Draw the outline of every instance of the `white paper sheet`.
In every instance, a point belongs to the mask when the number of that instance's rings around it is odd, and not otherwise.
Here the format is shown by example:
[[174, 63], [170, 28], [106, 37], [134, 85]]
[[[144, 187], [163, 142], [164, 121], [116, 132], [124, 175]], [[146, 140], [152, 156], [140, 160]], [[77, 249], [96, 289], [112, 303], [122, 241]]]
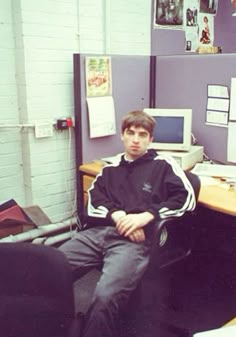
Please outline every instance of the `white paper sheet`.
[[215, 111], [207, 110], [207, 118], [206, 123], [208, 123], [220, 126], [227, 126], [228, 124], [228, 114], [227, 112]]
[[112, 96], [105, 96], [103, 97], [93, 97], [87, 98], [88, 110], [89, 116], [90, 138], [102, 137], [105, 136], [112, 135], [116, 133], [115, 114], [114, 101]]
[[208, 97], [207, 101], [206, 118], [206, 124], [218, 126], [222, 126], [227, 127], [228, 123], [229, 115], [230, 100], [229, 99], [228, 87], [227, 86], [219, 85], [208, 85]]
[[208, 85], [208, 97], [212, 97], [225, 98], [229, 98], [228, 88], [227, 86], [219, 85]]
[[231, 93], [230, 97], [231, 95], [230, 106], [230, 110], [229, 119], [232, 120], [236, 121], [236, 78], [232, 78], [231, 81]]
[[235, 163], [236, 161], [236, 122], [230, 122], [228, 126], [228, 137], [227, 154], [227, 161]]
[[208, 110], [212, 110], [228, 112], [229, 110], [229, 99], [217, 98], [210, 98], [209, 96], [208, 100], [207, 107]]
[[204, 332], [197, 333], [192, 336], [195, 337], [235, 337], [236, 335], [236, 325], [232, 326], [224, 327], [217, 329]]

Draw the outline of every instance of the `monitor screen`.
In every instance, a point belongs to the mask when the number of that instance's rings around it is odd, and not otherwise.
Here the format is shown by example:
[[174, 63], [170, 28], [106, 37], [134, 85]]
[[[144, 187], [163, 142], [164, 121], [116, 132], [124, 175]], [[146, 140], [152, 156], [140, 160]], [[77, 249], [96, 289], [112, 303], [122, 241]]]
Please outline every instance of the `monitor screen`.
[[182, 117], [160, 116], [154, 116], [155, 122], [156, 120], [156, 125], [153, 136], [153, 142], [164, 143], [173, 143], [177, 144], [179, 143], [183, 143], [184, 120], [184, 118]]
[[153, 135], [153, 142], [151, 143], [151, 147], [158, 150], [179, 151], [189, 151], [191, 146], [191, 135], [192, 109], [164, 109], [154, 108], [152, 109], [144, 109], [145, 112], [149, 114], [155, 119], [156, 123], [155, 129]]

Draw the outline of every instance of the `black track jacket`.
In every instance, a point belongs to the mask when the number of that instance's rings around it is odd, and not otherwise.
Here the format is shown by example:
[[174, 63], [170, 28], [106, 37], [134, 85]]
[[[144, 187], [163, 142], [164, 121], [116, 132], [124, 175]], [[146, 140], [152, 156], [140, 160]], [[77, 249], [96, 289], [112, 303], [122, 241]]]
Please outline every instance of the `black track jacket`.
[[126, 161], [122, 155], [117, 163], [105, 166], [95, 179], [88, 192], [88, 198], [86, 220], [87, 227], [102, 225], [113, 225], [110, 214], [116, 210], [124, 210], [126, 214], [133, 213], [140, 213], [146, 211], [152, 212], [156, 220], [175, 216], [177, 217], [182, 215], [187, 211], [193, 210], [196, 205], [195, 195], [192, 187], [185, 174], [178, 164], [172, 158], [157, 154], [155, 150], [150, 149], [141, 157], [131, 162]]

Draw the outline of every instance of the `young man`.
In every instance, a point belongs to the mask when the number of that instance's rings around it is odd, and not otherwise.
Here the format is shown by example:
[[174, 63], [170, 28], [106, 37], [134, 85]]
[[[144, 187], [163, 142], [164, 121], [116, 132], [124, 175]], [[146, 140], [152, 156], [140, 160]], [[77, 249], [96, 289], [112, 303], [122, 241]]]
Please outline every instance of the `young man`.
[[86, 223], [83, 230], [77, 233], [74, 238], [64, 244], [61, 248], [68, 258], [75, 272], [81, 272], [102, 265], [102, 273], [95, 290], [90, 308], [88, 312], [83, 337], [116, 337], [116, 323], [120, 310], [124, 308], [131, 294], [144, 274], [149, 262], [155, 221], [172, 216], [181, 216], [185, 211], [195, 209], [195, 199], [193, 190], [184, 173], [178, 165], [158, 155], [154, 150], [148, 149], [155, 125], [154, 119], [142, 111], [133, 111], [123, 117], [121, 129], [121, 137], [124, 147], [124, 154], [118, 163], [105, 166], [102, 171], [96, 178], [88, 192], [88, 199]]

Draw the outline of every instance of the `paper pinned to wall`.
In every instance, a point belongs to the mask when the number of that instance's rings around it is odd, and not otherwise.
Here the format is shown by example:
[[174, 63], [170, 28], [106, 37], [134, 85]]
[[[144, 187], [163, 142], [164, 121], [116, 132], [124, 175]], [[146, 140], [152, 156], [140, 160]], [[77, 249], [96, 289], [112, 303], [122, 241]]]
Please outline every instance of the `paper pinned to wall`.
[[115, 112], [114, 101], [112, 96], [105, 96], [103, 97], [87, 97], [88, 111], [89, 116], [90, 138], [94, 138], [112, 135], [116, 133]]
[[230, 103], [228, 91], [228, 87], [227, 86], [219, 85], [208, 85], [208, 97], [207, 101], [206, 120], [206, 124], [211, 124], [217, 126], [222, 126], [227, 127], [228, 125], [229, 113], [229, 107]]
[[230, 106], [230, 112], [229, 116], [230, 120], [232, 120], [236, 121], [236, 78], [232, 78], [231, 81], [231, 93], [230, 97], [231, 95]]
[[228, 137], [227, 154], [227, 161], [231, 162], [236, 163], [236, 122], [230, 122], [228, 126]]

